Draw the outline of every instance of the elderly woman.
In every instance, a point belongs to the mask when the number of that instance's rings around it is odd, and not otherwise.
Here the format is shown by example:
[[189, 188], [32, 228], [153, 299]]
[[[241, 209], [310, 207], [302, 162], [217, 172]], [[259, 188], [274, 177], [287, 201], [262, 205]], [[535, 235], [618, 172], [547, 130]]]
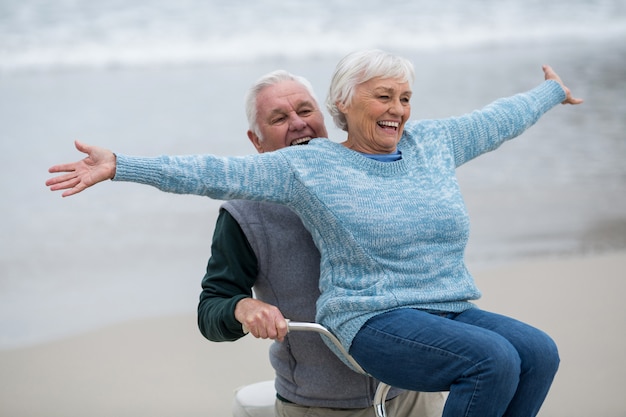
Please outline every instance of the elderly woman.
[[63, 196], [74, 194], [104, 179], [144, 183], [168, 192], [204, 195], [212, 198], [266, 200], [290, 206], [302, 219], [321, 253], [320, 297], [317, 306], [317, 320], [331, 330], [366, 371], [378, 379], [401, 388], [420, 391], [450, 391], [443, 416], [535, 416], [547, 394], [559, 363], [556, 345], [547, 334], [518, 321], [478, 309], [472, 302], [481, 295], [462, 259], [469, 234], [469, 220], [455, 176], [455, 168], [517, 136], [558, 103], [579, 104], [550, 67], [544, 67], [546, 81], [531, 91], [495, 102], [481, 110], [456, 118], [408, 122], [414, 72], [410, 61], [376, 50], [351, 54], [338, 63], [326, 102], [336, 124], [348, 133], [345, 143], [337, 143], [324, 139], [314, 139], [307, 145], [251, 156], [226, 158], [207, 155], [147, 158], [132, 157], [77, 143], [78, 149], [89, 154], [83, 161], [52, 167], [49, 172], [70, 172], [47, 181], [52, 190], [68, 189]]

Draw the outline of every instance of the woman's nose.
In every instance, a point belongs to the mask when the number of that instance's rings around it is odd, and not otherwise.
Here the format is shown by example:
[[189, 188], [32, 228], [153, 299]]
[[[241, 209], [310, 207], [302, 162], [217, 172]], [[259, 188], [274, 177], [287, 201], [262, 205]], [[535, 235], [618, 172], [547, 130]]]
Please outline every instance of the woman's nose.
[[389, 112], [392, 114], [397, 115], [403, 115], [405, 110], [403, 103], [398, 99], [399, 100], [393, 100], [390, 106]]

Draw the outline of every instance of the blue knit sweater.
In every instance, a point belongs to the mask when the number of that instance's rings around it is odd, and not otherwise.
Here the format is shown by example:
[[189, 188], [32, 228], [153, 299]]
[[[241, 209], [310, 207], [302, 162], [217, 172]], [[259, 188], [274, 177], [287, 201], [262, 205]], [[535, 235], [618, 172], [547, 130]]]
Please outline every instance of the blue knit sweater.
[[408, 122], [398, 146], [403, 158], [394, 162], [378, 162], [326, 139], [312, 140], [308, 146], [291, 147], [274, 152], [240, 157], [219, 157], [210, 155], [143, 157], [117, 156], [116, 180], [147, 184], [169, 192], [202, 195], [217, 199], [242, 199], [265, 200], [287, 205], [301, 217], [321, 254], [320, 297], [317, 304], [317, 321], [330, 329], [348, 350], [355, 335], [368, 319], [382, 312], [405, 307], [442, 311], [458, 312], [474, 307], [470, 301], [480, 298], [480, 293], [464, 263], [464, 253], [469, 233], [469, 219], [455, 175], [455, 169], [464, 163], [501, 145], [504, 141], [520, 134], [534, 123], [547, 111], [565, 99], [565, 93], [557, 82], [547, 81], [531, 91], [495, 102], [479, 111], [450, 119]]

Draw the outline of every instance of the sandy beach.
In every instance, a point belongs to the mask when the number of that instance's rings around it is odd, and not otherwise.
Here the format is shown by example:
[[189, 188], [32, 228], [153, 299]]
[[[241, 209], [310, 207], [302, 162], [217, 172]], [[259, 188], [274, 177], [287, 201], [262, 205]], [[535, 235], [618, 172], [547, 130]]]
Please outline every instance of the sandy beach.
[[[212, 343], [204, 340], [197, 330], [193, 314], [126, 322], [62, 340], [27, 348], [0, 351], [0, 415], [14, 417], [37, 416], [173, 416], [229, 416], [233, 390], [242, 385], [273, 378], [273, 372], [267, 360], [268, 342], [247, 337], [237, 343]], [[626, 405], [621, 394], [626, 366], [622, 356], [626, 348], [626, 308], [621, 298], [625, 289], [626, 251], [586, 257], [541, 259], [506, 265], [474, 272], [484, 295], [479, 303], [481, 307], [513, 316], [545, 330], [554, 337], [561, 349], [561, 368], [540, 417], [626, 417]]]

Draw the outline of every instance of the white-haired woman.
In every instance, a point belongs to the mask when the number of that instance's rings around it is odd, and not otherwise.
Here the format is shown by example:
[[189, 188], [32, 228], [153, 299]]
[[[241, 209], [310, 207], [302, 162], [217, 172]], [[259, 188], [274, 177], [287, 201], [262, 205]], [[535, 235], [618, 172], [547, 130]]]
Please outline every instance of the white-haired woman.
[[321, 253], [320, 297], [317, 304], [317, 320], [329, 328], [369, 374], [394, 386], [417, 391], [450, 391], [443, 416], [536, 416], [560, 363], [556, 346], [546, 334], [516, 320], [480, 310], [471, 301], [481, 296], [462, 259], [469, 234], [469, 220], [454, 173], [457, 167], [523, 132], [557, 103], [579, 104], [550, 67], [544, 67], [546, 81], [531, 91], [495, 102], [481, 110], [456, 118], [409, 122], [414, 67], [406, 59], [375, 50], [351, 54], [339, 62], [331, 83], [327, 104], [336, 124], [348, 133], [343, 144], [317, 138], [305, 146], [245, 157], [224, 158], [208, 155], [146, 158], [115, 155], [101, 148], [77, 144], [78, 149], [89, 154], [83, 161], [51, 167], [50, 172], [70, 172], [47, 181], [52, 190], [67, 189], [63, 196], [74, 194], [104, 179], [144, 183], [169, 192], [204, 195], [219, 199], [250, 199], [274, 201], [291, 207], [303, 220]]

